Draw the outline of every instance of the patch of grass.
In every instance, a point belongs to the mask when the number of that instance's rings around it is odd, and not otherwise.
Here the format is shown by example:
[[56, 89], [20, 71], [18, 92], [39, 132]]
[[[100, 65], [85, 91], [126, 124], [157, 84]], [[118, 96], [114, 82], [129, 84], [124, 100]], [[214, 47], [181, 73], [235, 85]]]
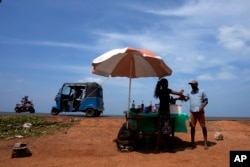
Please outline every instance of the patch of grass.
[[[0, 117], [0, 139], [11, 139], [19, 137], [42, 136], [40, 135], [43, 135], [52, 134], [58, 131], [62, 131], [66, 132], [69, 128], [75, 124], [77, 122], [72, 121], [66, 122], [57, 122], [47, 121], [45, 117], [37, 116], [10, 116], [8, 117]], [[26, 123], [28, 123], [32, 124], [30, 128], [25, 128], [22, 126]]]

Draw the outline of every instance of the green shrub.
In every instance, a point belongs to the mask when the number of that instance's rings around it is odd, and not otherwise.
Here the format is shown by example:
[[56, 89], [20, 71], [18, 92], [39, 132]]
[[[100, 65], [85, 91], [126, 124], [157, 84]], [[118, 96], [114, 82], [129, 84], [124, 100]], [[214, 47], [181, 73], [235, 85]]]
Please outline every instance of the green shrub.
[[[58, 131], [62, 131], [66, 132], [75, 122], [54, 122], [46, 120], [46, 118], [41, 116], [9, 116], [7, 117], [0, 117], [0, 139], [10, 139], [18, 137], [22, 137], [39, 136], [43, 135], [52, 134]], [[22, 126], [26, 123], [30, 123], [33, 125], [29, 128], [25, 128]]]

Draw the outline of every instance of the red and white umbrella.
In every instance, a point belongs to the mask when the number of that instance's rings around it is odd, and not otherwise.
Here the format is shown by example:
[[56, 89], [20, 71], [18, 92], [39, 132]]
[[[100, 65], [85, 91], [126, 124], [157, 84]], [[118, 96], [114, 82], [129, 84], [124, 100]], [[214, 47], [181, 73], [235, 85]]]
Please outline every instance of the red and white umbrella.
[[161, 57], [157, 56], [149, 50], [141, 49], [137, 49], [129, 47], [125, 47], [127, 48], [117, 49], [111, 50], [101, 55], [93, 60], [92, 64], [93, 68], [92, 73], [95, 74], [107, 77], [111, 76], [112, 77], [129, 77], [129, 88], [128, 107], [129, 109], [130, 103], [131, 81], [132, 78], [149, 77], [162, 77], [171, 75], [172, 71], [170, 67], [167, 66]]

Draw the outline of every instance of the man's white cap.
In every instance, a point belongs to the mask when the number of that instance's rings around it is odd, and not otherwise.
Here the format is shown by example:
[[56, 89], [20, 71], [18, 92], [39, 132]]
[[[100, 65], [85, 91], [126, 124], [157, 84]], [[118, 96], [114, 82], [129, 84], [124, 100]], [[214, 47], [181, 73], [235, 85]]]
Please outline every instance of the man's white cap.
[[195, 84], [199, 85], [198, 84], [198, 81], [196, 80], [191, 80], [189, 83], [190, 85]]

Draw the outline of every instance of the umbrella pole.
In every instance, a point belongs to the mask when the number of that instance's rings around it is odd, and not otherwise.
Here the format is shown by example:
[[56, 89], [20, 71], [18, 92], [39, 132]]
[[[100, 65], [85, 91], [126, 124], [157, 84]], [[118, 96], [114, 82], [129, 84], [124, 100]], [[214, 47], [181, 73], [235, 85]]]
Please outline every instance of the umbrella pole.
[[[131, 102], [130, 98], [131, 94], [130, 96], [131, 90], [131, 82], [132, 70], [132, 66], [133, 60], [131, 56], [130, 66], [130, 70], [129, 85], [128, 100], [128, 106], [127, 110], [128, 108], [126, 116], [127, 118], [126, 119], [130, 118], [129, 117], [130, 109], [130, 100]], [[126, 127], [128, 130], [128, 120], [126, 123]]]
[[[129, 87], [128, 100], [128, 109], [126, 115], [126, 120], [129, 118], [130, 108], [130, 99], [131, 85], [131, 78], [129, 78]], [[128, 121], [126, 121], [126, 128], [128, 129]]]
[[130, 100], [131, 92], [131, 83], [132, 71], [133, 61], [134, 61], [133, 57], [129, 57], [131, 58], [130, 65], [130, 71], [129, 84], [129, 89], [128, 102], [128, 113], [130, 110], [130, 106], [131, 98]]
[[129, 78], [129, 87], [128, 100], [128, 113], [130, 109], [130, 105], [131, 99], [130, 98], [131, 94], [130, 96], [131, 92], [131, 78]]

